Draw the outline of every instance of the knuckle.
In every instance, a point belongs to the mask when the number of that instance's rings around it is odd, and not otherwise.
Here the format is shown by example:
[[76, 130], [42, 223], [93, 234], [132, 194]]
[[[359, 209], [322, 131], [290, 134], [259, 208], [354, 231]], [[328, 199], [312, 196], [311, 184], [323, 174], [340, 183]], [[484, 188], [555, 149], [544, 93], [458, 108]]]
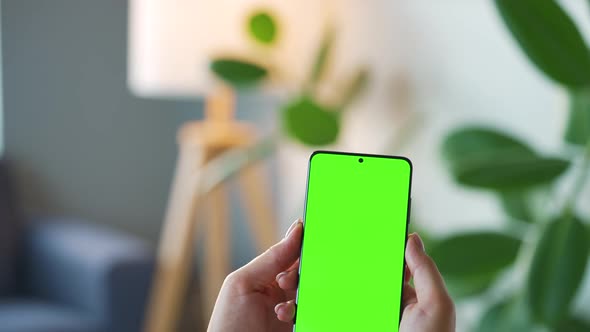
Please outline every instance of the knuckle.
[[282, 247], [278, 244], [276, 244], [271, 247], [265, 252], [265, 255], [269, 257], [270, 260], [274, 266], [280, 266], [281, 264]]
[[240, 292], [246, 289], [247, 287], [246, 280], [242, 276], [239, 269], [227, 275], [223, 283], [223, 288], [227, 288]]
[[456, 317], [455, 316], [455, 307], [453, 301], [447, 296], [445, 301], [441, 302], [441, 304], [438, 309], [437, 315], [441, 323], [441, 327], [447, 327], [441, 330], [443, 331], [454, 331], [455, 321]]
[[435, 312], [442, 317], [454, 317], [455, 313], [455, 306], [453, 301], [449, 295], [445, 293], [441, 293], [432, 299], [432, 307]]
[[236, 271], [232, 272], [225, 277], [223, 284], [227, 286], [232, 286], [238, 282], [239, 276], [238, 276]]
[[444, 294], [441, 298], [440, 302], [440, 306], [443, 312], [444, 312], [449, 315], [454, 315], [455, 311], [455, 306], [453, 301], [449, 295], [448, 294]]

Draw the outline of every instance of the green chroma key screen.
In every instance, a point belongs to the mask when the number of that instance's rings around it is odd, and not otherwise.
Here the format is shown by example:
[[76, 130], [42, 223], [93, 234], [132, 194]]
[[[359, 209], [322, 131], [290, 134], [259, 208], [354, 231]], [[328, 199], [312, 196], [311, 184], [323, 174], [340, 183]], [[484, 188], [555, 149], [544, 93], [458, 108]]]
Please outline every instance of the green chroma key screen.
[[400, 309], [412, 166], [408, 159], [397, 157], [365, 155], [328, 152], [315, 152], [310, 159], [307, 195], [304, 222], [304, 237], [302, 247], [295, 332], [323, 332], [336, 331], [375, 332], [399, 330]]

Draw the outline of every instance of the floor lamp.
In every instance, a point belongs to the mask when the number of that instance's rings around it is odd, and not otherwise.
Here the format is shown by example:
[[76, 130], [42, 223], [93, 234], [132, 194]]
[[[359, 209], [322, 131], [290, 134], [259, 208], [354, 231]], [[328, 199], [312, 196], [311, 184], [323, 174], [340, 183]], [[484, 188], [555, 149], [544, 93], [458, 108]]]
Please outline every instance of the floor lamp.
[[[197, 233], [203, 233], [204, 245], [204, 262], [202, 272], [202, 289], [203, 317], [208, 318], [223, 280], [230, 269], [229, 210], [228, 194], [225, 185], [220, 185], [207, 192], [201, 192], [199, 189], [205, 175], [202, 171], [212, 159], [229, 150], [249, 147], [255, 143], [256, 136], [251, 126], [235, 121], [232, 116], [233, 107], [233, 94], [230, 88], [220, 87], [215, 92], [208, 95], [206, 103], [206, 118], [202, 121], [185, 123], [179, 130], [178, 137], [179, 153], [161, 239], [155, 279], [147, 317], [146, 331], [172, 331], [181, 309], [193, 256], [193, 249]], [[267, 248], [276, 240], [275, 220], [273, 216], [268, 187], [264, 183], [265, 179], [258, 166], [251, 166], [240, 173], [239, 180], [251, 229], [259, 252]], [[196, 211], [201, 208], [206, 208], [206, 219], [198, 220]]]
[[[164, 332], [175, 330], [186, 291], [190, 268], [192, 264], [196, 234], [200, 233], [204, 241], [204, 261], [201, 280], [203, 310], [202, 314], [205, 319], [209, 318], [219, 289], [230, 268], [230, 240], [228, 194], [224, 185], [216, 186], [208, 192], [202, 192], [203, 170], [211, 160], [229, 150], [243, 148], [253, 145], [257, 139], [254, 127], [247, 123], [239, 122], [234, 118], [235, 104], [235, 94], [232, 88], [212, 80], [208, 73], [207, 44], [208, 38], [199, 39], [199, 29], [195, 25], [194, 11], [201, 9], [202, 1], [153, 1], [131, 0], [130, 5], [128, 78], [130, 87], [134, 94], [145, 97], [205, 97], [205, 115], [204, 120], [186, 123], [177, 131], [178, 159], [160, 242], [152, 293], [148, 305], [145, 331]], [[242, 171], [238, 178], [250, 227], [254, 235], [257, 249], [261, 252], [275, 242], [277, 233], [268, 187], [260, 166], [250, 166]], [[206, 218], [197, 218], [197, 212], [201, 209], [206, 209]]]

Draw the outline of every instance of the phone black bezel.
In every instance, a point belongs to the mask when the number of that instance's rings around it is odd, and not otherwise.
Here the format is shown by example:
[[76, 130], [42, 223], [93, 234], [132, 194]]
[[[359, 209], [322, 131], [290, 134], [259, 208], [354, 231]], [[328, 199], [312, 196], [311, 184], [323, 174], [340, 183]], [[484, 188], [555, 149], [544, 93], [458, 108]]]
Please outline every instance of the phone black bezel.
[[[318, 154], [323, 154], [346, 155], [358, 157], [373, 157], [393, 159], [403, 160], [407, 162], [410, 168], [410, 173], [408, 193], [408, 203], [406, 217], [405, 239], [404, 250], [404, 258], [406, 249], [408, 236], [408, 232], [410, 224], [410, 219], [412, 195], [411, 194], [413, 174], [413, 165], [410, 159], [404, 156], [377, 154], [360, 153], [339, 151], [321, 150], [315, 150], [310, 156], [308, 162], [308, 168], [305, 193], [305, 197], [302, 223], [303, 221], [303, 230], [301, 242], [300, 255], [299, 254], [300, 259], [298, 271], [298, 275], [301, 273], [302, 257], [304, 243], [305, 229], [305, 220], [307, 204], [309, 184], [309, 178], [311, 170], [311, 163], [314, 156]], [[402, 283], [400, 286], [402, 290], [402, 295], [400, 298], [400, 311], [398, 325], [402, 322], [401, 321], [403, 310], [402, 302], [403, 298], [403, 293], [404, 277], [406, 266], [405, 257], [404, 262], [401, 273], [402, 273]], [[296, 326], [297, 308], [299, 297], [299, 284], [298, 284], [295, 301], [296, 310], [293, 322], [293, 332], [296, 332]]]

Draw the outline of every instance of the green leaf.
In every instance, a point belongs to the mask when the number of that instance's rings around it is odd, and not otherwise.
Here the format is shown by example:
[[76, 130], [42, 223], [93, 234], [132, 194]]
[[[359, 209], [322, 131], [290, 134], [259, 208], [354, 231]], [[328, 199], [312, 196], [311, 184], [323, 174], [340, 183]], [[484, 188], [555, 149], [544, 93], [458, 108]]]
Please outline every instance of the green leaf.
[[475, 165], [470, 165], [462, 169], [458, 173], [457, 180], [464, 185], [499, 190], [508, 190], [520, 188], [525, 188], [550, 182], [563, 173], [569, 166], [569, 161], [563, 159], [504, 155], [499, 155], [496, 160], [491, 160], [487, 163], [483, 163]]
[[590, 139], [590, 91], [586, 89], [581, 90], [570, 90], [569, 93], [570, 102], [569, 111], [569, 118], [565, 135], [565, 138], [567, 142], [578, 145], [585, 145]]
[[569, 317], [563, 321], [555, 328], [555, 332], [586, 332], [590, 331], [590, 323], [577, 318]]
[[506, 214], [516, 220], [522, 221], [530, 223], [534, 221], [535, 217], [533, 212], [531, 208], [527, 193], [523, 191], [507, 191], [499, 193], [500, 202]]
[[220, 58], [212, 60], [210, 67], [212, 71], [220, 78], [231, 84], [238, 86], [243, 86], [257, 83], [266, 77], [268, 73], [266, 69], [256, 64], [238, 59], [228, 58]]
[[589, 51], [579, 31], [574, 23], [555, 0], [495, 0], [496, 5], [502, 18], [522, 49], [537, 67], [553, 80], [570, 87], [580, 87], [590, 84], [590, 56]]
[[489, 129], [474, 127], [470, 127], [455, 131], [444, 140], [443, 147], [443, 153], [448, 162], [451, 171], [456, 181], [464, 185], [501, 191], [509, 191], [518, 190], [550, 182], [563, 173], [570, 165], [569, 161], [557, 158], [548, 158], [537, 156], [534, 151], [514, 138]]
[[328, 29], [325, 33], [317, 51], [314, 63], [310, 74], [309, 83], [311, 90], [319, 82], [320, 82], [326, 70], [330, 57], [335, 39], [335, 34], [333, 29]]
[[531, 331], [533, 327], [530, 321], [529, 314], [522, 300], [517, 297], [513, 297], [499, 302], [492, 306], [484, 313], [479, 325], [475, 330], [479, 332], [516, 331]]
[[304, 144], [312, 146], [318, 146], [327, 145], [335, 142], [338, 136], [340, 125], [340, 120], [337, 112], [321, 105], [311, 98], [307, 96], [303, 96], [292, 101], [284, 107], [283, 113], [284, 119], [284, 124], [287, 132]]
[[443, 144], [443, 151], [448, 160], [476, 159], [480, 155], [487, 158], [490, 153], [509, 151], [514, 154], [520, 154], [534, 156], [535, 152], [523, 143], [516, 139], [507, 135], [491, 129], [480, 127], [467, 127], [456, 130], [448, 136]]
[[275, 18], [267, 11], [257, 11], [251, 15], [248, 21], [248, 29], [251, 36], [257, 41], [263, 44], [272, 44], [276, 41], [277, 37], [277, 26]]
[[369, 81], [369, 72], [367, 68], [363, 68], [358, 71], [355, 74], [345, 87], [341, 100], [338, 104], [337, 109], [342, 110], [347, 109], [354, 100], [355, 100], [364, 92]]
[[477, 232], [456, 235], [439, 241], [429, 252], [444, 277], [454, 290], [454, 295], [470, 295], [478, 293], [486, 289], [502, 270], [511, 265], [516, 259], [521, 242], [517, 238], [494, 232]]
[[479, 295], [484, 292], [493, 284], [497, 277], [497, 275], [493, 274], [488, 275], [472, 276], [466, 276], [458, 278], [446, 278], [445, 281], [448, 290], [451, 295], [453, 299], [461, 299]]
[[466, 276], [476, 276], [494, 274], [513, 263], [517, 255], [521, 243], [519, 239], [501, 233], [493, 232], [475, 232], [455, 235], [445, 239], [439, 240], [437, 244], [431, 251], [432, 258], [437, 262], [440, 272], [446, 276], [453, 278], [460, 278]]
[[588, 233], [584, 225], [575, 217], [569, 218], [560, 218], [551, 222], [544, 231], [540, 239], [534, 254], [528, 277], [527, 290], [527, 300], [535, 319], [539, 322], [554, 326], [562, 320], [568, 312], [570, 305], [583, 278], [590, 250]]
[[514, 156], [508, 155], [498, 155], [495, 160], [490, 160], [486, 163], [473, 164], [458, 170], [457, 175], [458, 182], [470, 186], [499, 190], [509, 190], [521, 188], [525, 188], [550, 182], [566, 171], [570, 164], [568, 160], [553, 158]]

